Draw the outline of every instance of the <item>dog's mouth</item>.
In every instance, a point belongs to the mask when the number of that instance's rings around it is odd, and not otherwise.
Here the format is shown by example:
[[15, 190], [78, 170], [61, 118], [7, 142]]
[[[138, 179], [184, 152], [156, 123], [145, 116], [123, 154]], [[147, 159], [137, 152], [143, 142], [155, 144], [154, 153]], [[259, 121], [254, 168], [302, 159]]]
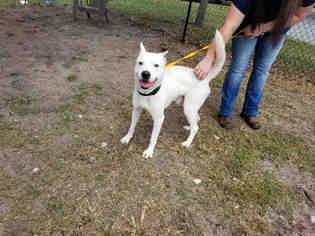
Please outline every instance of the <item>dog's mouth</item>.
[[152, 87], [153, 87], [156, 82], [156, 80], [155, 80], [151, 82], [145, 82], [141, 80], [140, 81], [140, 85], [142, 89], [148, 89]]

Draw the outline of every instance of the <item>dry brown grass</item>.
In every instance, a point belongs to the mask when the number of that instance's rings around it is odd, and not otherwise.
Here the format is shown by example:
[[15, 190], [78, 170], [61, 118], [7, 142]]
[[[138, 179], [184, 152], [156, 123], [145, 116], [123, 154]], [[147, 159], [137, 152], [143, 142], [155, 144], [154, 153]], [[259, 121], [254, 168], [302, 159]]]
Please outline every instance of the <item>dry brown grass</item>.
[[[251, 235], [288, 235], [314, 233], [314, 228], [306, 218], [314, 212], [299, 185], [314, 191], [315, 169], [314, 146], [314, 103], [312, 85], [306, 82], [308, 74], [296, 70], [288, 75], [284, 72], [286, 67], [276, 66], [270, 76], [261, 109], [261, 117], [264, 128], [259, 131], [251, 131], [237, 116], [244, 90], [236, 106], [234, 121], [236, 128], [229, 132], [220, 128], [215, 119], [218, 109], [223, 73], [212, 84], [213, 92], [201, 110], [200, 130], [191, 149], [183, 149], [180, 144], [188, 133], [183, 128], [186, 123], [181, 107], [173, 105], [167, 110], [166, 117], [153, 159], [145, 160], [141, 155], [148, 142], [152, 126], [150, 117], [147, 113], [142, 116], [134, 138], [127, 147], [118, 142], [129, 126], [131, 110], [132, 73], [133, 59], [140, 36], [147, 33], [148, 46], [158, 50], [161, 38], [169, 40], [174, 52], [170, 51], [170, 56], [175, 57], [194, 46], [178, 44], [172, 37], [166, 38], [167, 32], [152, 34], [121, 15], [117, 24], [108, 29], [98, 29], [84, 21], [80, 21], [78, 27], [70, 22], [71, 15], [58, 8], [50, 8], [49, 12], [38, 9], [27, 14], [45, 15], [46, 23], [56, 20], [48, 30], [53, 37], [56, 49], [62, 49], [51, 56], [52, 65], [43, 65], [42, 57], [35, 59], [31, 73], [26, 67], [22, 78], [33, 81], [31, 92], [7, 96], [4, 90], [0, 90], [5, 102], [1, 103], [0, 130], [0, 235], [54, 235], [95, 235], [105, 236], [128, 235], [146, 236], [153, 235]], [[73, 82], [64, 78], [74, 72], [78, 77]], [[63, 47], [70, 36], [73, 48]], [[2, 71], [0, 75], [8, 79], [10, 71]], [[45, 57], [45, 46], [36, 48]], [[66, 65], [73, 56], [82, 58]], [[202, 181], [198, 186], [193, 182], [196, 177]], [[186, 64], [198, 62], [198, 56]], [[31, 26], [43, 21], [32, 20]], [[124, 43], [124, 49], [113, 47]], [[65, 15], [55, 20], [55, 14]], [[298, 75], [304, 82], [294, 79]], [[26, 14], [16, 10], [14, 14]], [[282, 79], [283, 74], [291, 80]], [[10, 43], [7, 50], [13, 50]], [[83, 44], [85, 53], [80, 51]], [[64, 24], [63, 28], [54, 27]], [[122, 67], [115, 67], [119, 63]]]

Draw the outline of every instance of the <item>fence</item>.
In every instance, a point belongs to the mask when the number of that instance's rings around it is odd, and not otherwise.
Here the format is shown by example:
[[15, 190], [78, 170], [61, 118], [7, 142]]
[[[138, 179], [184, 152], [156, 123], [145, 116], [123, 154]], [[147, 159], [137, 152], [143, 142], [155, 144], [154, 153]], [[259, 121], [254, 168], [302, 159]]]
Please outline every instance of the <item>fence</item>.
[[311, 14], [307, 16], [304, 20], [293, 27], [292, 28], [288, 33], [288, 35], [298, 40], [305, 42], [307, 42], [315, 46], [315, 10], [313, 10]]

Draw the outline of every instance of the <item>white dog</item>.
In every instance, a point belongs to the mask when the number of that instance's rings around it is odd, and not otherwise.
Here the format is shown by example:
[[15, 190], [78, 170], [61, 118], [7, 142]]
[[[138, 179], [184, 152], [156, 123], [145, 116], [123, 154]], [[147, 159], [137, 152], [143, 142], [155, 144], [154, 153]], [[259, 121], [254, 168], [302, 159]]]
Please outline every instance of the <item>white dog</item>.
[[225, 62], [226, 53], [225, 52], [225, 43], [219, 31], [217, 31], [215, 36], [216, 46], [216, 59], [213, 67], [206, 79], [199, 81], [194, 74], [193, 69], [181, 66], [173, 66], [165, 69], [166, 61], [165, 56], [168, 52], [156, 53], [147, 52], [141, 42], [140, 47], [140, 52], [135, 64], [135, 88], [133, 94], [133, 107], [131, 125], [127, 134], [121, 139], [121, 143], [127, 144], [133, 136], [137, 122], [144, 107], [153, 117], [153, 130], [148, 148], [142, 153], [145, 158], [152, 157], [154, 150], [164, 119], [164, 111], [167, 106], [180, 97], [184, 97], [184, 112], [189, 124], [190, 133], [186, 141], [182, 142], [182, 146], [189, 147], [199, 129], [198, 125], [199, 117], [198, 113], [200, 108], [210, 93], [209, 83], [221, 70]]

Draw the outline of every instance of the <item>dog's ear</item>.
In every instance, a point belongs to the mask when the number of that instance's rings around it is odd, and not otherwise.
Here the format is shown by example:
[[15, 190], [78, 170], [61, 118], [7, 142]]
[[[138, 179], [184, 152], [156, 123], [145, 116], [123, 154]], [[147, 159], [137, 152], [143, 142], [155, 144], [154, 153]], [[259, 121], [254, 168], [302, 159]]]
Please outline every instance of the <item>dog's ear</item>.
[[146, 50], [143, 44], [143, 42], [141, 42], [140, 45], [140, 52], [146, 52]]
[[160, 53], [164, 58], [168, 53], [168, 50], [165, 51]]

